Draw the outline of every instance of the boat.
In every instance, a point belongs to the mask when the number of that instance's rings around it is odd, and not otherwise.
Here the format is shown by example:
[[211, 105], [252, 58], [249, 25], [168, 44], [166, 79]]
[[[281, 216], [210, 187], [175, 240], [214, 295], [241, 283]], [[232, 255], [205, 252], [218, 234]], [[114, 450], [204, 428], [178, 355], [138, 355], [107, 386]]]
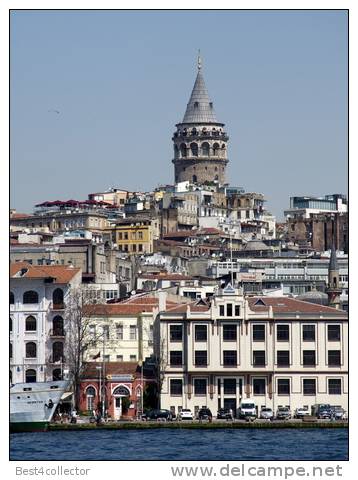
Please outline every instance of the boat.
[[19, 383], [10, 385], [10, 432], [43, 431], [47, 430], [49, 424], [61, 399], [62, 395], [66, 392], [70, 384], [70, 380], [60, 380], [58, 381], [26, 383]]

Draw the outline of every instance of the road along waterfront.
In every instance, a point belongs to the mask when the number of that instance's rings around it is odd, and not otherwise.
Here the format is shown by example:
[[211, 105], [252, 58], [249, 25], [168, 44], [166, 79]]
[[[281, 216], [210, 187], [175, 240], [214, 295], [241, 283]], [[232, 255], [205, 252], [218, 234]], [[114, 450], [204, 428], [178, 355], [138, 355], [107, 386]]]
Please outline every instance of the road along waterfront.
[[239, 429], [234, 428], [206, 429], [169, 428], [151, 429], [118, 429], [99, 428], [87, 430], [83, 429], [76, 431], [54, 431], [31, 433], [18, 433], [10, 436], [10, 460], [70, 460], [75, 461], [98, 460], [226, 460], [230, 461], [247, 460], [348, 460], [348, 428], [307, 428], [263, 429], [259, 428]]

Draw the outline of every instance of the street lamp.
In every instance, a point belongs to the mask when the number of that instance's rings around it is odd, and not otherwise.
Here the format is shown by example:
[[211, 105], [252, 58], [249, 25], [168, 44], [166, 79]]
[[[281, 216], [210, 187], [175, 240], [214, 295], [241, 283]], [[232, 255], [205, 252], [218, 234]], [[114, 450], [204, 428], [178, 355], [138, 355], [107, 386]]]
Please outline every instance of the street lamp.
[[101, 378], [102, 366], [96, 366], [97, 371], [98, 369], [99, 375], [99, 398], [100, 404], [102, 407], [102, 391]]

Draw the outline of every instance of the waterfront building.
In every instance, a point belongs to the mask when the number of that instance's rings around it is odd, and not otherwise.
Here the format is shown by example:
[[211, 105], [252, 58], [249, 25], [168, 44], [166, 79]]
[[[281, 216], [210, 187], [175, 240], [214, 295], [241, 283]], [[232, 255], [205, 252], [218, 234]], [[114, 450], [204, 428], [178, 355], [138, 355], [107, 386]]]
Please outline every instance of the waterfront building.
[[210, 408], [214, 416], [219, 408], [232, 408], [235, 413], [242, 400], [254, 401], [258, 411], [264, 406], [276, 410], [279, 405], [290, 406], [291, 410], [307, 405], [310, 409], [316, 403], [327, 403], [348, 409], [348, 319], [345, 311], [284, 297], [244, 296], [242, 292], [229, 284], [208, 302], [202, 300], [190, 305], [180, 305], [168, 311], [161, 311], [155, 324], [155, 352], [160, 359], [162, 383], [161, 388], [161, 407], [177, 412], [184, 408], [190, 408], [194, 414], [203, 406]]
[[66, 299], [72, 287], [80, 286], [81, 280], [81, 269], [70, 266], [34, 266], [24, 262], [10, 263], [10, 381], [15, 383], [57, 380], [61, 378], [65, 361], [64, 350], [66, 335], [64, 323], [65, 315]]
[[126, 362], [115, 362], [100, 364], [93, 362], [89, 362], [85, 364], [83, 373], [81, 377], [80, 390], [80, 400], [79, 407], [80, 411], [93, 415], [93, 412], [100, 411], [103, 403], [105, 411], [109, 417], [115, 420], [122, 418], [134, 418], [142, 409], [141, 403], [143, 398], [143, 393], [149, 384], [155, 385], [155, 379], [153, 370], [137, 362]]
[[112, 243], [117, 245], [119, 251], [131, 255], [140, 255], [153, 253], [153, 241], [159, 238], [160, 227], [158, 219], [144, 218], [131, 218], [129, 217], [122, 220], [118, 223], [114, 224], [107, 229], [107, 233], [111, 233], [112, 237]]

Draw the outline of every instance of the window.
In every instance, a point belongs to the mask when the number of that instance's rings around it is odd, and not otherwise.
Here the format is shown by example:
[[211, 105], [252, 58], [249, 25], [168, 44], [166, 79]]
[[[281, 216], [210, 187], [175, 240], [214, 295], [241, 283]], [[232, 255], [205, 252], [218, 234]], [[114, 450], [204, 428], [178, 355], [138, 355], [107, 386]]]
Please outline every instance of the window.
[[143, 246], [144, 245], [140, 244], [138, 246], [138, 251], [141, 252], [143, 251]]
[[64, 321], [62, 317], [60, 316], [55, 316], [52, 321], [53, 329], [53, 334], [56, 336], [64, 336]]
[[235, 350], [224, 350], [223, 353], [223, 358], [224, 366], [237, 366], [237, 351]]
[[224, 394], [235, 394], [236, 396], [236, 380], [235, 378], [233, 379], [224, 379]]
[[219, 315], [221, 316], [225, 316], [224, 309], [224, 305], [220, 305], [219, 308]]
[[26, 358], [36, 358], [37, 354], [37, 348], [36, 343], [32, 342], [28, 342], [27, 344], [26, 342], [25, 352], [26, 350]]
[[237, 325], [227, 324], [228, 325], [223, 325], [223, 340], [226, 341], [236, 341], [237, 339]]
[[37, 292], [33, 291], [26, 291], [23, 295], [23, 303], [26, 304], [34, 304], [38, 303], [38, 296]]
[[15, 303], [14, 300], [14, 296], [13, 292], [10, 291], [10, 297], [9, 301], [10, 305], [13, 305]]
[[191, 143], [190, 145], [191, 155], [194, 156], [198, 156], [198, 144], [196, 143]]
[[9, 346], [9, 356], [11, 360], [13, 356], [13, 354], [12, 349], [13, 351], [12, 344], [10, 341]]
[[133, 362], [137, 361], [137, 356], [135, 355], [130, 355], [130, 361]]
[[130, 325], [130, 340], [136, 340], [137, 338], [137, 329], [136, 325]]
[[305, 341], [315, 341], [315, 325], [311, 324], [313, 325], [303, 325], [302, 328], [302, 340]]
[[328, 350], [328, 365], [331, 366], [340, 366], [341, 364], [341, 354], [340, 350]]
[[265, 366], [266, 362], [265, 361], [265, 351], [263, 350], [260, 351], [258, 350], [254, 351], [253, 352], [253, 365], [256, 366]]
[[316, 364], [316, 354], [315, 350], [303, 350], [303, 366], [315, 366]]
[[340, 325], [328, 325], [327, 329], [328, 335], [328, 341], [340, 341]]
[[63, 380], [62, 379], [62, 373], [60, 368], [57, 368], [53, 370], [52, 375], [53, 381]]
[[182, 351], [170, 351], [170, 365], [173, 366], [177, 365], [181, 365], [183, 364]]
[[25, 379], [26, 377], [26, 383], [35, 383], [37, 378], [37, 376], [36, 371], [32, 369], [28, 369], [27, 371], [26, 369]]
[[110, 355], [104, 355], [103, 358], [104, 362], [109, 362], [110, 360]]
[[207, 326], [205, 325], [195, 325], [195, 340], [198, 341], [207, 341]]
[[290, 357], [289, 353], [291, 353], [287, 350], [281, 350], [277, 351], [277, 366], [287, 366], [287, 368], [290, 364]]
[[170, 325], [170, 341], [173, 342], [178, 341], [182, 341], [182, 325]]
[[240, 316], [240, 307], [239, 305], [235, 305], [235, 316]]
[[12, 317], [10, 317], [9, 320], [9, 331], [12, 332], [13, 328], [13, 324]]
[[53, 293], [53, 304], [63, 306], [64, 299], [63, 290], [59, 288], [56, 288]]
[[116, 339], [121, 340], [123, 340], [123, 325], [121, 324], [117, 324], [116, 327]]
[[180, 379], [171, 379], [170, 382], [170, 395], [173, 396], [182, 395], [182, 380]]
[[253, 340], [256, 341], [265, 341], [265, 325], [255, 324], [257, 325], [253, 325]]
[[277, 341], [289, 341], [289, 325], [277, 325]]
[[207, 351], [205, 350], [196, 350], [194, 355], [195, 359], [195, 365], [198, 366], [198, 365], [205, 366], [207, 365]]
[[138, 239], [141, 240], [143, 239], [143, 233], [144, 232], [140, 231], [138, 233]]
[[109, 340], [110, 336], [109, 335], [109, 325], [102, 325], [102, 331], [104, 340]]
[[266, 384], [265, 379], [253, 379], [253, 394], [256, 395], [265, 395], [266, 391]]
[[229, 303], [227, 305], [227, 316], [230, 317], [233, 315], [233, 310], [232, 305], [233, 304]]
[[341, 379], [328, 379], [328, 393], [330, 394], [334, 394], [341, 395]]
[[303, 379], [303, 394], [306, 395], [316, 395], [316, 379]]
[[209, 144], [207, 142], [203, 142], [205, 143], [202, 143], [201, 147], [202, 151], [202, 155], [205, 156], [209, 156]]
[[54, 362], [58, 362], [58, 361], [62, 362], [64, 361], [63, 356], [63, 343], [61, 342], [54, 342], [52, 348], [52, 361]]
[[277, 394], [280, 395], [289, 395], [290, 393], [290, 380], [288, 379], [278, 379], [277, 382]]
[[206, 395], [206, 389], [207, 391], [206, 382], [207, 384], [206, 379], [194, 379], [194, 395]]
[[123, 355], [117, 355], [116, 358], [117, 361], [119, 362], [123, 362]]
[[94, 403], [94, 401], [96, 394], [94, 387], [90, 387], [92, 386], [88, 387], [87, 386], [86, 392], [87, 406], [87, 410], [91, 412], [92, 412], [95, 406]]

